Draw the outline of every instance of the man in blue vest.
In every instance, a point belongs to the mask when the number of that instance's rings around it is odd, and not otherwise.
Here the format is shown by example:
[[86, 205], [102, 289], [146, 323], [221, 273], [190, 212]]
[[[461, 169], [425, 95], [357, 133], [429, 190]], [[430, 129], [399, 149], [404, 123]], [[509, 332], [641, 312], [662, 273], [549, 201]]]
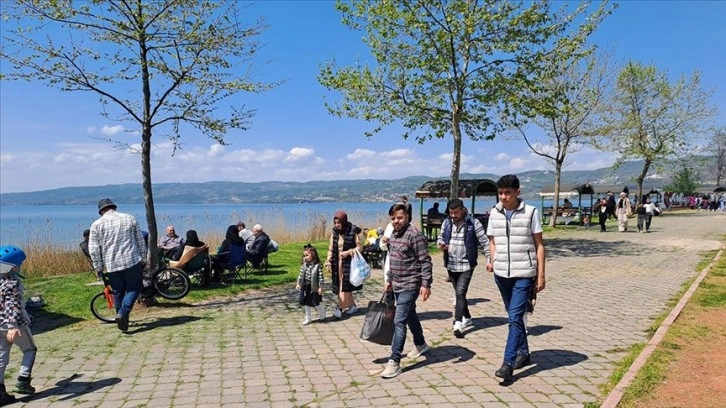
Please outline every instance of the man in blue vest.
[[489, 259], [489, 242], [484, 229], [480, 222], [468, 213], [460, 199], [452, 199], [447, 206], [449, 215], [443, 222], [437, 242], [438, 247], [443, 251], [444, 263], [456, 295], [453, 329], [454, 335], [459, 338], [463, 337], [464, 330], [471, 325], [471, 316], [466, 297], [474, 269], [477, 264], [478, 251], [482, 251]]
[[487, 270], [494, 273], [495, 281], [502, 297], [508, 316], [509, 327], [502, 366], [495, 372], [495, 376], [507, 381], [511, 379], [514, 369], [518, 369], [530, 364], [530, 358], [524, 317], [533, 294], [545, 289], [545, 251], [538, 211], [535, 207], [528, 205], [518, 198], [520, 193], [519, 179], [514, 175], [504, 175], [497, 182], [499, 202], [491, 211], [487, 229], [491, 256], [491, 262], [486, 265]]

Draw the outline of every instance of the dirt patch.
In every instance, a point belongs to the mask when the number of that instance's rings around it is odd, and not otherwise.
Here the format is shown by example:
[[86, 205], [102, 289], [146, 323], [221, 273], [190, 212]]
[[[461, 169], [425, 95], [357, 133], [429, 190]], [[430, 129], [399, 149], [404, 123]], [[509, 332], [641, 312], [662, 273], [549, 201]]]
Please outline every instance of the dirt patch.
[[717, 407], [721, 408], [725, 406], [726, 386], [726, 310], [709, 310], [700, 309], [683, 315], [679, 318], [684, 323], [706, 332], [704, 336], [690, 337], [679, 343], [680, 349], [674, 352], [675, 357], [669, 366], [665, 379], [652, 394], [654, 399], [636, 404], [641, 408], [686, 407]]

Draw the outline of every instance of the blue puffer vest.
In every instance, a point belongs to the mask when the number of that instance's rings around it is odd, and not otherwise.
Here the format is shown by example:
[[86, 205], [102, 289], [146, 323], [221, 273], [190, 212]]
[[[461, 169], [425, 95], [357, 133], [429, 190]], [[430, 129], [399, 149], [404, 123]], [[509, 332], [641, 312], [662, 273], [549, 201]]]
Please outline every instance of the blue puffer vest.
[[[473, 218], [471, 215], [467, 214], [465, 221], [464, 240], [466, 249], [467, 259], [472, 269], [477, 266], [478, 248], [477, 240]], [[450, 216], [444, 220], [442, 227], [442, 237], [445, 244], [448, 246], [451, 239], [453, 221]], [[448, 251], [445, 251], [444, 256], [444, 266], [448, 267]]]

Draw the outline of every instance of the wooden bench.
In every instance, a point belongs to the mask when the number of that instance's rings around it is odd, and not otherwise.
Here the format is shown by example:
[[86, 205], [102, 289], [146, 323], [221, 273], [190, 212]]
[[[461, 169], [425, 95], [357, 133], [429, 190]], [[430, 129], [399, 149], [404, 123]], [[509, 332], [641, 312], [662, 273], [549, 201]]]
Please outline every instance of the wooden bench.
[[361, 253], [364, 258], [371, 268], [376, 268], [383, 269], [385, 252], [381, 251], [367, 251], [363, 250]]
[[[577, 208], [567, 209], [563, 209], [561, 208], [556, 211], [557, 217], [557, 223], [562, 223], [568, 226], [575, 218], [579, 218], [579, 213]], [[543, 209], [542, 218], [542, 224], [548, 224], [549, 218], [555, 213], [553, 207], [547, 207]]]
[[428, 215], [422, 215], [422, 228], [421, 230], [426, 236], [429, 241], [433, 241], [436, 240], [440, 229], [443, 222], [443, 218], [433, 218], [429, 220]]

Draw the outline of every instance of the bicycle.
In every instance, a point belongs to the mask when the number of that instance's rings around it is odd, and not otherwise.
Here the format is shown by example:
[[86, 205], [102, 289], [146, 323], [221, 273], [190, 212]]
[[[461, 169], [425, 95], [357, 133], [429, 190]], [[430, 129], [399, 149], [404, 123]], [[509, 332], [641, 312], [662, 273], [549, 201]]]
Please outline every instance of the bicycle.
[[[191, 282], [190, 278], [183, 270], [167, 266], [162, 263], [152, 274], [144, 267], [143, 288], [139, 298], [152, 298], [157, 295], [169, 300], [177, 300], [181, 299], [187, 295], [191, 288]], [[103, 322], [111, 323], [115, 322], [116, 312], [113, 295], [106, 274], [102, 274], [102, 278], [104, 289], [93, 297], [90, 304], [90, 308], [92, 313], [95, 317]]]

